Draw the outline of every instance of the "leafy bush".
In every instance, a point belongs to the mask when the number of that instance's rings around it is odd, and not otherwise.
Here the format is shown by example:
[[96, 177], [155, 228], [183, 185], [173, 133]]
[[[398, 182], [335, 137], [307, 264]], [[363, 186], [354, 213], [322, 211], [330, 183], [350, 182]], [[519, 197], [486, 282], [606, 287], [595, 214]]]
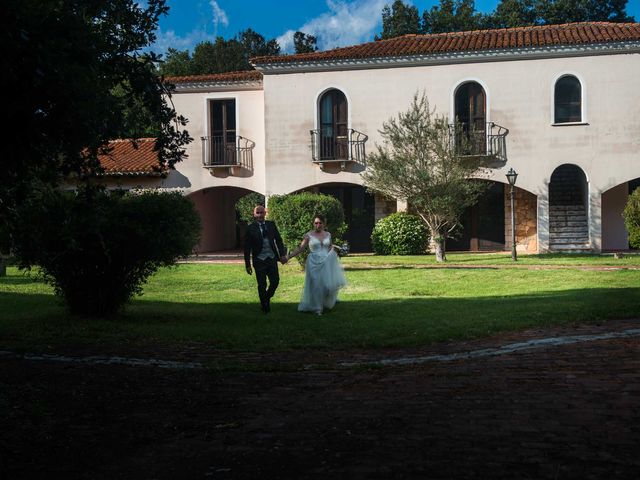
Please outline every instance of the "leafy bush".
[[629, 244], [634, 248], [640, 248], [640, 188], [636, 188], [629, 197], [625, 208], [623, 214], [626, 229], [627, 229], [629, 240]]
[[160, 193], [150, 192], [135, 194], [92, 188], [83, 188], [75, 192], [63, 192], [56, 190], [47, 190], [35, 193], [19, 210], [20, 224], [14, 228], [14, 252], [20, 268], [28, 269], [36, 265], [46, 281], [54, 287], [55, 293], [63, 299], [72, 313], [91, 316], [104, 316], [116, 312], [135, 295], [141, 293], [143, 282], [160, 267], [172, 265], [178, 257], [190, 254], [200, 234], [200, 219], [191, 201], [179, 193]]
[[[295, 194], [276, 196], [270, 196], [268, 206], [268, 219], [275, 221], [283, 239], [285, 245], [289, 251], [297, 247], [302, 240], [303, 236], [313, 228], [313, 221], [316, 215], [321, 214], [326, 218], [325, 228], [331, 233], [333, 242], [339, 243], [347, 228], [344, 219], [344, 213], [342, 205], [338, 199], [328, 195], [303, 192]], [[297, 257], [300, 264], [304, 266], [308, 252], [304, 252]]]
[[410, 255], [423, 254], [427, 252], [429, 244], [429, 238], [428, 231], [425, 225], [418, 216], [402, 212], [397, 212], [379, 220], [374, 227], [371, 238], [374, 252], [379, 255]]
[[265, 196], [256, 192], [252, 192], [238, 199], [235, 205], [237, 219], [241, 222], [247, 224], [251, 223], [254, 220], [253, 215], [253, 210], [256, 205], [265, 205]]

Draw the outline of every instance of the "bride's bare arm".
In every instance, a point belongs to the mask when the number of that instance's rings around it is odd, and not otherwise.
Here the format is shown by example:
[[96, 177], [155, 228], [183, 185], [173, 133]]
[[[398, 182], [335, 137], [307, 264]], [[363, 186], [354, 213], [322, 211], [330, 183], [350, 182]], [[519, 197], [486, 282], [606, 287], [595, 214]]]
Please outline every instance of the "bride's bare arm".
[[287, 259], [289, 259], [293, 258], [302, 252], [307, 246], [309, 242], [309, 235], [305, 235], [302, 241], [298, 247], [287, 255]]

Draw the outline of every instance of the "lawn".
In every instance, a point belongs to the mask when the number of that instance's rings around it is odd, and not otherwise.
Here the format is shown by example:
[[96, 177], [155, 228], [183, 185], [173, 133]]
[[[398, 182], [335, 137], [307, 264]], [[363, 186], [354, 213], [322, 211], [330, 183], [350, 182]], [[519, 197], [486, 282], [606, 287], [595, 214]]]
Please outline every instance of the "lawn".
[[[320, 317], [296, 312], [304, 275], [294, 263], [281, 268], [281, 285], [272, 304], [272, 312], [267, 317], [260, 312], [255, 289], [255, 278], [246, 274], [241, 264], [184, 264], [160, 271], [149, 280], [142, 296], [136, 298], [120, 315], [102, 321], [70, 317], [45, 283], [10, 266], [7, 277], [0, 278], [0, 348], [27, 349], [66, 345], [135, 345], [196, 343], [231, 350], [265, 351], [299, 349], [342, 349], [414, 346], [452, 339], [466, 339], [530, 327], [599, 321], [611, 318], [637, 317], [640, 310], [640, 257], [633, 256], [619, 260], [602, 256], [523, 256], [516, 266], [512, 264], [507, 253], [491, 255], [449, 255], [449, 264], [455, 268], [430, 268], [434, 257], [349, 257], [344, 260], [349, 283], [335, 309]], [[629, 267], [624, 269], [608, 270], [607, 265]]]

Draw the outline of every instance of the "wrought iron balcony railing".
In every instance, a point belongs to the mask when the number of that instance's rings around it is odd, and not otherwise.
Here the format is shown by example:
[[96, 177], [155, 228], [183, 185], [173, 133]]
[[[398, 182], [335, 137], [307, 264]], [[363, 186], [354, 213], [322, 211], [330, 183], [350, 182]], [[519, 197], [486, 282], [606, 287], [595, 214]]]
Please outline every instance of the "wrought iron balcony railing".
[[347, 129], [347, 135], [341, 136], [335, 134], [335, 129], [331, 127], [310, 130], [311, 140], [312, 159], [314, 163], [319, 163], [322, 169], [325, 163], [340, 162], [342, 170], [344, 169], [347, 162], [354, 162], [364, 164], [366, 159], [365, 146], [368, 136], [353, 129]]
[[507, 160], [506, 139], [509, 130], [492, 122], [487, 122], [484, 129], [478, 129], [471, 125], [463, 123], [449, 126], [452, 139], [457, 149], [465, 156], [492, 157], [503, 162]]
[[242, 136], [228, 136], [218, 135], [211, 136], [201, 137], [203, 147], [202, 150], [202, 163], [205, 168], [220, 168], [243, 167], [253, 171], [253, 149], [256, 143]]

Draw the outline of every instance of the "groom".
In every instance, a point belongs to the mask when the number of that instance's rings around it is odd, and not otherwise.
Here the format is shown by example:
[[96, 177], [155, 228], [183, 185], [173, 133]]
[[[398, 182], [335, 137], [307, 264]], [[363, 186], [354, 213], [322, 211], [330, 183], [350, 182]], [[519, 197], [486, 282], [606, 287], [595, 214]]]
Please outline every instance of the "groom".
[[[265, 221], [266, 210], [264, 206], [259, 205], [254, 208], [253, 215], [255, 220], [247, 227], [244, 244], [244, 255], [247, 274], [252, 275], [252, 269], [250, 260], [252, 256], [258, 287], [258, 291], [262, 310], [266, 315], [270, 310], [270, 299], [274, 295], [279, 283], [278, 260], [284, 264], [287, 262], [285, 249], [280, 235], [274, 222]], [[267, 279], [270, 281], [267, 289]]]

